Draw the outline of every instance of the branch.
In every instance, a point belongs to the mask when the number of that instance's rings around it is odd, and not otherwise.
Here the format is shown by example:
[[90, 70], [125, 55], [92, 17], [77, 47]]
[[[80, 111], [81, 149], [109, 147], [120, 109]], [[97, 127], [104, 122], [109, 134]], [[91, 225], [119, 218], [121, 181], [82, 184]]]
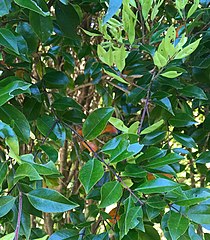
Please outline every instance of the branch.
[[22, 210], [22, 193], [23, 192], [19, 191], [19, 200], [18, 211], [17, 226], [16, 224], [15, 235], [14, 240], [18, 240], [19, 231], [20, 227], [21, 220]]

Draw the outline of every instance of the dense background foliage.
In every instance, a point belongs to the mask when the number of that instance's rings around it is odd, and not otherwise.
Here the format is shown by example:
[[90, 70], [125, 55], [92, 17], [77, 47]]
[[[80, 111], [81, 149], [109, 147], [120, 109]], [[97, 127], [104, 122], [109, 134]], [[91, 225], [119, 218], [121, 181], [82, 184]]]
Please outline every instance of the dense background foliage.
[[47, 239], [51, 240], [70, 239], [102, 240], [113, 239], [125, 240], [132, 239], [153, 240], [165, 238], [171, 240], [193, 240], [210, 239], [210, 185], [210, 114], [209, 110], [210, 98], [210, 14], [208, 0], [109, 0], [0, 0], [0, 181], [0, 239]]

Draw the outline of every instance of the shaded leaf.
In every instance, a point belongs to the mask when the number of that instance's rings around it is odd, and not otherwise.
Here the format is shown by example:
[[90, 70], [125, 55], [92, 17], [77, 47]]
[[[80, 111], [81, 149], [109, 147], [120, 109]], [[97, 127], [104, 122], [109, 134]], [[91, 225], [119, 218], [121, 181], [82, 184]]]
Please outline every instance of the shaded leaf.
[[11, 0], [2, 0], [0, 3], [0, 17], [1, 17], [9, 13], [9, 10], [11, 6]]
[[196, 146], [196, 144], [193, 138], [187, 135], [180, 133], [172, 133], [173, 136], [176, 141], [187, 147], [191, 148], [195, 148]]
[[12, 196], [0, 196], [0, 217], [1, 217], [7, 214], [12, 208], [15, 202], [15, 200], [16, 198]]
[[188, 114], [184, 113], [176, 113], [175, 116], [170, 118], [169, 121], [170, 124], [175, 127], [188, 127], [193, 125], [197, 123], [194, 119], [193, 117]]

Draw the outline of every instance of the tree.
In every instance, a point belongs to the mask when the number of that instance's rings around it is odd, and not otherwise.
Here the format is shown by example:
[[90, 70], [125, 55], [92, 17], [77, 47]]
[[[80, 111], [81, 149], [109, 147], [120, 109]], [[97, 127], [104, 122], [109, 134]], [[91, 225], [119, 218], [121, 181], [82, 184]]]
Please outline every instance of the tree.
[[210, 217], [210, 192], [209, 188], [210, 174], [209, 166], [210, 160], [210, 125], [209, 103], [210, 99], [209, 16], [208, 1], [168, 0], [108, 0], [83, 1], [53, 0], [0, 0], [0, 46], [1, 50], [0, 76], [0, 233], [1, 239], [84, 239], [88, 240], [111, 239], [160, 239], [164, 236], [168, 240], [197, 239], [209, 239]]

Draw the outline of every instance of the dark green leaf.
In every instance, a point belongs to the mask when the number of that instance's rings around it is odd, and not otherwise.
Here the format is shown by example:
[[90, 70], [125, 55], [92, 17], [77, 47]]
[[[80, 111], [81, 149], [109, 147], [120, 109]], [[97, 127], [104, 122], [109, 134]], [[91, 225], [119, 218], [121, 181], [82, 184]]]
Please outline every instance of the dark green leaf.
[[209, 163], [210, 161], [210, 151], [205, 151], [207, 152], [202, 152], [199, 156], [196, 161], [196, 163], [201, 163], [202, 164]]
[[88, 193], [92, 188], [102, 177], [104, 173], [104, 170], [102, 164], [99, 160], [95, 159], [91, 159], [93, 160], [90, 160], [84, 165], [80, 171], [79, 176], [79, 178], [85, 189], [86, 193]]
[[14, 34], [9, 30], [5, 28], [0, 28], [0, 45], [1, 45], [7, 48], [13, 52], [17, 54], [19, 54], [18, 45], [17, 40]]
[[160, 142], [164, 139], [166, 135], [166, 131], [155, 131], [153, 132], [148, 134], [142, 139], [142, 143], [145, 145], [152, 145], [156, 144]]
[[179, 184], [170, 180], [163, 178], [159, 178], [152, 180], [142, 184], [134, 190], [137, 191], [139, 191], [144, 193], [145, 194], [158, 193], [162, 193], [173, 190], [174, 189], [180, 186], [179, 185]]
[[83, 125], [83, 129], [82, 129], [85, 139], [91, 140], [97, 137], [104, 129], [109, 119], [112, 115], [114, 111], [114, 109], [112, 108], [99, 108], [92, 112], [87, 118]]
[[75, 203], [69, 200], [58, 192], [54, 190], [45, 188], [39, 188], [28, 193], [27, 196], [31, 204], [37, 209], [44, 212], [61, 212], [68, 211], [77, 207], [79, 206]]
[[180, 236], [184, 234], [187, 229], [189, 225], [189, 220], [180, 213], [179, 213], [172, 211], [171, 210], [170, 215], [168, 221], [168, 226], [169, 230], [172, 240], [177, 240]]
[[207, 96], [206, 95], [202, 89], [196, 86], [188, 86], [184, 87], [184, 88], [180, 90], [180, 93], [187, 97], [194, 98], [202, 100], [208, 100]]
[[109, 22], [109, 19], [113, 17], [113, 16], [118, 10], [121, 6], [122, 2], [122, 0], [110, 0], [109, 3], [109, 7], [105, 16], [103, 20], [103, 24], [105, 24], [108, 20]]
[[65, 5], [61, 3], [58, 2], [55, 7], [55, 11], [57, 22], [61, 30], [66, 37], [73, 38], [77, 38], [77, 28], [80, 23], [80, 19], [78, 14], [75, 8], [72, 4]]
[[104, 208], [108, 206], [117, 202], [121, 197], [123, 192], [122, 191], [122, 187], [119, 182], [115, 181], [113, 181], [104, 184], [101, 189], [101, 202], [99, 206], [100, 208]]
[[55, 89], [59, 88], [58, 89], [66, 87], [69, 83], [69, 79], [66, 74], [60, 71], [56, 71], [54, 70], [52, 71], [51, 71], [47, 73], [43, 76], [43, 80], [45, 81], [45, 86], [48, 88], [52, 89], [57, 88]]
[[61, 98], [60, 98], [54, 101], [52, 105], [54, 108], [60, 111], [64, 111], [69, 108], [75, 108], [81, 111], [82, 110], [82, 106], [78, 104], [75, 100], [69, 97], [63, 97]]
[[188, 127], [193, 125], [197, 123], [192, 116], [189, 115], [185, 113], [176, 113], [175, 116], [169, 119], [169, 122], [172, 126], [177, 127]]
[[1, 217], [7, 214], [12, 208], [15, 202], [15, 199], [17, 198], [10, 196], [0, 196], [0, 217]]
[[15, 3], [24, 8], [26, 8], [41, 15], [45, 17], [45, 16], [49, 16], [51, 14], [47, 11], [45, 12], [37, 3], [35, 0], [14, 0], [15, 2]]
[[174, 163], [179, 161], [183, 159], [183, 157], [178, 154], [174, 153], [171, 153], [165, 156], [166, 157], [159, 158], [149, 162], [146, 166], [146, 167], [153, 168], [160, 167], [165, 165]]
[[176, 141], [189, 148], [195, 148], [196, 146], [196, 144], [193, 138], [187, 135], [180, 133], [172, 133], [173, 136]]
[[139, 239], [144, 240], [160, 240], [160, 237], [156, 229], [149, 225], [145, 225], [145, 232], [139, 232], [138, 237], [139, 235]]
[[92, 240], [109, 240], [110, 239], [109, 236], [108, 232], [104, 232], [106, 233], [102, 233], [98, 235], [94, 236]]
[[78, 240], [79, 234], [79, 232], [77, 230], [73, 229], [63, 229], [58, 231], [57, 231], [50, 236], [49, 239], [50, 240], [68, 240], [66, 239], [74, 240]]
[[153, 98], [153, 102], [169, 112], [173, 115], [174, 115], [174, 114], [171, 103], [168, 97], [164, 97], [166, 98], [158, 99], [160, 100], [154, 99]]
[[122, 174], [122, 176], [127, 176], [137, 178], [142, 178], [146, 177], [147, 173], [147, 171], [146, 171], [142, 168], [135, 164], [128, 164], [125, 169], [125, 170]]
[[25, 143], [27, 143], [29, 139], [30, 135], [30, 126], [26, 118], [23, 113], [13, 106], [8, 104], [6, 104], [0, 107], [0, 119], [5, 122], [5, 123], [14, 125], [14, 130], [18, 137]]

